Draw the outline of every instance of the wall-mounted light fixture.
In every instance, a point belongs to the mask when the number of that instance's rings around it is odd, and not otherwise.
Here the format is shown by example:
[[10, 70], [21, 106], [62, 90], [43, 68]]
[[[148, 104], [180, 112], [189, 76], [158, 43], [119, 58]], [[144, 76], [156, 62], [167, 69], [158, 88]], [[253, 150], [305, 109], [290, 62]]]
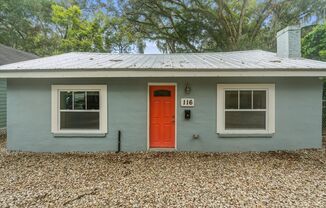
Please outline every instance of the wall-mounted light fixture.
[[191, 90], [191, 89], [188, 82], [186, 84], [185, 90], [185, 94], [190, 94]]

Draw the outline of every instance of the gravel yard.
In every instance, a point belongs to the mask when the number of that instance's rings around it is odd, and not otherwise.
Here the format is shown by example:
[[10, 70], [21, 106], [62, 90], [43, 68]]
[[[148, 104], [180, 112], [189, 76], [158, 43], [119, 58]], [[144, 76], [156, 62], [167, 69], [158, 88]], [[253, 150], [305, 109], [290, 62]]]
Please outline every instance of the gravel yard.
[[113, 207], [117, 206], [136, 207], [217, 207], [222, 205], [226, 207], [241, 207], [245, 206], [264, 207], [278, 207], [282, 206], [305, 207], [326, 207], [326, 155], [325, 150], [309, 150], [293, 152], [248, 153], [228, 154], [171, 153], [115, 154], [111, 153], [89, 154], [56, 154], [8, 153], [5, 149], [5, 141], [1, 138], [0, 143], [0, 207]]

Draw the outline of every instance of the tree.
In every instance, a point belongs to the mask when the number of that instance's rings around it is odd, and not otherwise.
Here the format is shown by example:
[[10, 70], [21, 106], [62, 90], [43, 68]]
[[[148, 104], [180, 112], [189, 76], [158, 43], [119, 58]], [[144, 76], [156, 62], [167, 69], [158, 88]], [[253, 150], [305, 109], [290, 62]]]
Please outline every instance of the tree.
[[312, 31], [305, 36], [302, 41], [302, 53], [304, 57], [314, 59], [326, 61], [326, 22], [325, 24], [314, 27]]
[[132, 23], [127, 20], [123, 15], [123, 9], [122, 4], [117, 4], [115, 0], [63, 0], [58, 2], [67, 8], [74, 6], [78, 6], [84, 19], [97, 21], [102, 30], [103, 46], [106, 52], [129, 53], [138, 50], [138, 52], [143, 52], [145, 46], [144, 42], [139, 34], [135, 29]]
[[[102, 19], [104, 20], [104, 38], [106, 46], [110, 48], [110, 52], [121, 53], [125, 53], [136, 52], [143, 53], [144, 49], [146, 46], [144, 42], [142, 34], [137, 31], [133, 23], [128, 20], [124, 15], [124, 11], [125, 5], [123, 3], [117, 4], [116, 0], [108, 0], [104, 1], [102, 0], [96, 3], [94, 1], [86, 3], [88, 5], [88, 11], [93, 10], [94, 13]], [[81, 1], [88, 1], [86, 0], [78, 0]]]
[[298, 24], [302, 15], [309, 16], [321, 5], [326, 3], [322, 0], [315, 0], [311, 1], [301, 0], [292, 1], [288, 0], [266, 0], [262, 1], [250, 0], [164, 0], [157, 1], [145, 0], [120, 0], [126, 2], [125, 13], [126, 17], [137, 26], [139, 31], [147, 38], [157, 41], [159, 47], [162, 51], [169, 52], [191, 52], [232, 50], [260, 48], [271, 50], [275, 49], [275, 36], [277, 31], [290, 24]]
[[53, 51], [55, 44], [51, 44], [56, 41], [52, 40], [53, 34], [51, 26], [51, 15], [50, 17], [52, 0], [0, 0], [0, 43], [19, 49], [34, 53], [38, 55], [44, 55], [51, 54], [51, 51]]
[[55, 24], [55, 26], [60, 37], [59, 46], [59, 53], [63, 52], [76, 51], [104, 51], [102, 35], [103, 31], [100, 25], [100, 20], [95, 18], [93, 21], [89, 21], [83, 18], [79, 7], [74, 5], [68, 8], [67, 9], [59, 5], [52, 5], [52, 20]]
[[62, 53], [72, 51], [120, 52], [130, 52], [139, 47], [143, 50], [144, 46], [142, 39], [135, 30], [132, 24], [124, 17], [122, 17], [120, 8], [115, 4], [113, 0], [21, 0], [0, 0], [0, 43], [22, 50], [34, 53], [40, 56], [44, 56]]
[[[307, 20], [311, 17], [322, 18], [324, 13], [319, 11], [326, 11], [326, 0], [320, 0], [237, 0], [101, 0], [0, 0], [0, 43], [16, 48], [31, 52], [41, 56], [56, 54], [72, 51], [90, 51], [127, 53], [136, 51], [143, 52], [146, 46], [145, 40], [153, 40], [164, 53], [187, 52], [222, 51], [254, 49], [275, 50], [275, 36], [277, 31], [291, 24], [298, 24], [302, 18]], [[319, 55], [326, 54], [322, 50]]]

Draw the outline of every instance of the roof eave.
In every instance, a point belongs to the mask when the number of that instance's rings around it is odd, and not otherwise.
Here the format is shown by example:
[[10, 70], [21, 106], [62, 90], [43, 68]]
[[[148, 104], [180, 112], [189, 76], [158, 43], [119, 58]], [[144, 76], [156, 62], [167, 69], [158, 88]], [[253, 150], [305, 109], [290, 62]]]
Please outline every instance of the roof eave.
[[110, 77], [115, 78], [124, 77], [128, 78], [139, 77], [326, 77], [326, 69], [293, 69], [289, 70], [279, 69], [236, 69], [202, 70], [197, 69], [193, 70], [172, 70], [167, 69], [161, 70], [92, 70], [83, 69], [85, 70], [41, 70], [0, 70], [0, 78], [89, 78]]

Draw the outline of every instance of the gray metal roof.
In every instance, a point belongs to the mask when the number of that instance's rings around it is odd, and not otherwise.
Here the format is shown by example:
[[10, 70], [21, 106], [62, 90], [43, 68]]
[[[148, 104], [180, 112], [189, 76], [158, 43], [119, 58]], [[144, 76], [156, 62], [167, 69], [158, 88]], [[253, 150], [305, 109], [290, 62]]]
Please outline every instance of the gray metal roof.
[[293, 59], [277, 57], [275, 53], [258, 50], [252, 50], [250, 51], [222, 52], [212, 53], [199, 53], [177, 54], [119, 54], [97, 53], [85, 53], [77, 52], [42, 58], [1, 66], [0, 70], [4, 71], [37, 70], [52, 70], [56, 71], [63, 70], [128, 70], [134, 71], [143, 70], [167, 70], [194, 70], [198, 71], [203, 70], [247, 70], [291, 70], [295, 69], [300, 70], [307, 70], [311, 69], [318, 70], [326, 70], [326, 62], [317, 61], [306, 59]]
[[0, 44], [0, 65], [2, 65], [24, 61], [39, 58], [39, 57], [33, 54], [22, 51]]

